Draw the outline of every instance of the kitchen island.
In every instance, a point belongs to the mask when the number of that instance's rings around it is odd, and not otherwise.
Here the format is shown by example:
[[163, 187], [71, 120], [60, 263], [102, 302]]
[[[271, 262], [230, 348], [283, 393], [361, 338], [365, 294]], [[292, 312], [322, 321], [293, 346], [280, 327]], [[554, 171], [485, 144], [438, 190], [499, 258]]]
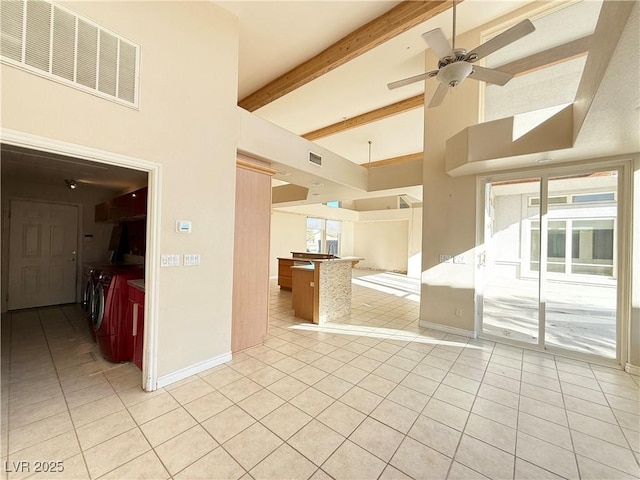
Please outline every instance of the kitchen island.
[[314, 323], [319, 324], [351, 314], [352, 267], [364, 258], [358, 257], [344, 257], [331, 259], [309, 259], [309, 264], [291, 266], [292, 278], [292, 301], [295, 316]]

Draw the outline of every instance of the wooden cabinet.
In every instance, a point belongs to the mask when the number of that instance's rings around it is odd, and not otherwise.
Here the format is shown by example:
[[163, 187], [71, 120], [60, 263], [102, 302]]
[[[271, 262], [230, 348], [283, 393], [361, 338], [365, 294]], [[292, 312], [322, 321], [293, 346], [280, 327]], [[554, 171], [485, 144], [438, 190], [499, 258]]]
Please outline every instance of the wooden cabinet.
[[271, 175], [276, 172], [265, 163], [259, 161], [251, 162], [237, 160], [236, 176], [233, 292], [231, 352], [237, 352], [261, 344], [268, 329], [269, 281], [270, 233], [271, 213]]
[[133, 192], [119, 196], [95, 206], [95, 222], [117, 222], [138, 220], [142, 218], [146, 217], [148, 188], [144, 187]]
[[131, 327], [126, 329], [132, 332], [132, 339], [130, 340], [131, 356], [134, 363], [142, 370], [143, 364], [144, 327], [144, 306], [145, 292], [140, 288], [129, 283], [128, 286], [128, 311], [127, 322]]
[[337, 258], [332, 254], [324, 254], [304, 252], [292, 252], [292, 258], [278, 258], [278, 284], [282, 290], [292, 290], [292, 274], [291, 267], [295, 265], [301, 265], [310, 264], [309, 260], [328, 259]]

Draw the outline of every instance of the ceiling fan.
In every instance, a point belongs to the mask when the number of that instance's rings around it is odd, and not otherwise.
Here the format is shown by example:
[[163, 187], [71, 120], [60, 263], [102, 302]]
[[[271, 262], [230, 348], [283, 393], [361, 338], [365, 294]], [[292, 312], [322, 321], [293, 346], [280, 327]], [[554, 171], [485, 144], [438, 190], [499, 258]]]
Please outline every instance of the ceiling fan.
[[440, 82], [428, 106], [430, 108], [440, 105], [444, 99], [449, 87], [455, 87], [464, 81], [467, 77], [492, 84], [504, 86], [514, 75], [499, 70], [482, 67], [473, 63], [533, 32], [535, 28], [531, 21], [526, 19], [470, 51], [455, 47], [456, 27], [456, 0], [453, 0], [453, 32], [452, 45], [450, 45], [440, 28], [429, 31], [422, 35], [423, 39], [439, 58], [438, 69], [387, 84], [389, 90], [434, 77]]

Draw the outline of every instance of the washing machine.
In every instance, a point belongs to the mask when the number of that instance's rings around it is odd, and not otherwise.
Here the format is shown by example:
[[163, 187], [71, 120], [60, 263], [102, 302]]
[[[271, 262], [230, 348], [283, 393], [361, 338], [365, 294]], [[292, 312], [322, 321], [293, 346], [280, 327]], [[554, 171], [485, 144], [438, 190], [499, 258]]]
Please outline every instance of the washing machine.
[[139, 266], [132, 266], [118, 266], [102, 268], [96, 283], [92, 305], [92, 313], [93, 326], [99, 348], [104, 358], [115, 363], [130, 361], [133, 354], [128, 339], [132, 336], [132, 332], [127, 330], [126, 316], [128, 303], [127, 280], [143, 279], [143, 268]]

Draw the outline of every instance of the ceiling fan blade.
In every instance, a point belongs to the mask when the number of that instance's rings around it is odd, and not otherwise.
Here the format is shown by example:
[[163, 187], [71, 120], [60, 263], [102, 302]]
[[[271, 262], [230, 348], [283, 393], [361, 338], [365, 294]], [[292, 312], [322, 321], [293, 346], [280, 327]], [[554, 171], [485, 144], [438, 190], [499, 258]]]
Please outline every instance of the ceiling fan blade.
[[468, 77], [491, 84], [502, 86], [512, 79], [514, 75], [509, 73], [504, 72], [499, 70], [482, 67], [473, 65], [473, 71]]
[[456, 57], [448, 41], [440, 28], [437, 28], [422, 34], [422, 38], [440, 59], [446, 57]]
[[472, 50], [467, 55], [468, 61], [473, 62], [485, 57], [501, 48], [502, 48], [535, 31], [535, 27], [530, 20], [526, 19], [486, 42]]
[[439, 106], [443, 101], [449, 89], [448, 85], [443, 83], [439, 83], [438, 87], [435, 92], [427, 108], [431, 108]]
[[414, 76], [401, 80], [389, 83], [387, 86], [389, 90], [404, 86], [409, 84], [421, 81], [434, 76], [438, 73], [438, 70], [434, 70], [426, 73]]

